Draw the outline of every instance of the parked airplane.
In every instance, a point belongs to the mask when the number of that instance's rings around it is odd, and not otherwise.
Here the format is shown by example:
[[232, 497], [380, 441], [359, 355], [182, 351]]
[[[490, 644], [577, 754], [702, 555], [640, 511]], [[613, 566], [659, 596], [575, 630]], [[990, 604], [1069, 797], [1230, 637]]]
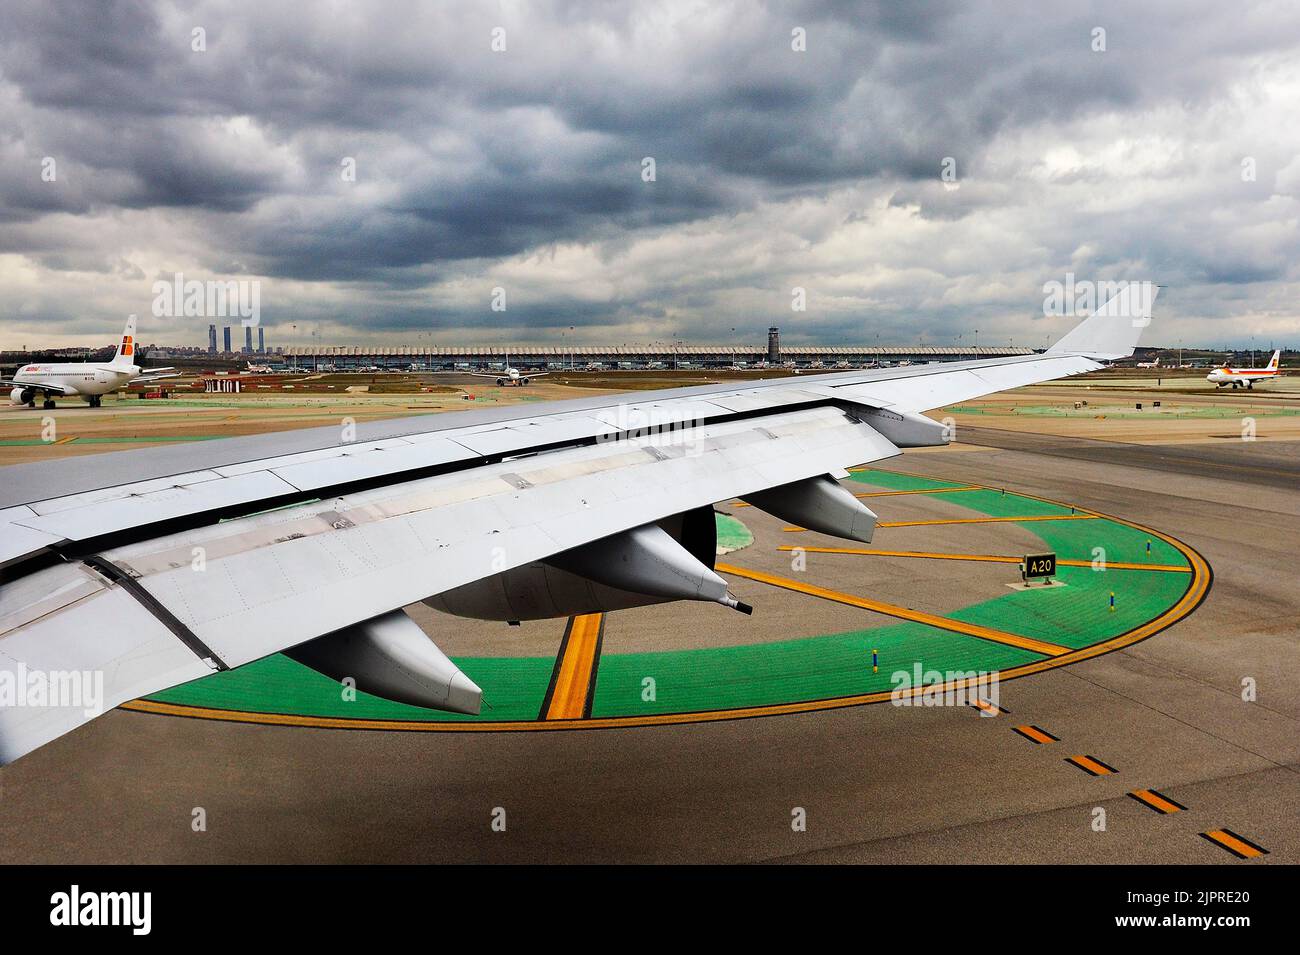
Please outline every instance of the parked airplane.
[[144, 369], [134, 363], [135, 349], [136, 316], [131, 314], [126, 323], [117, 350], [112, 360], [106, 363], [69, 363], [29, 364], [19, 368], [12, 379], [0, 378], [0, 386], [11, 387], [10, 400], [13, 405], [25, 405], [34, 408], [38, 396], [43, 396], [43, 409], [54, 409], [56, 397], [85, 397], [90, 407], [100, 407], [102, 396], [130, 383], [143, 383], [178, 376], [171, 367]]
[[268, 364], [259, 364], [248, 362], [246, 372], [250, 374], [274, 374], [274, 369]]
[[[1097, 370], [1102, 361], [1130, 357], [1149, 315], [1103, 307], [1041, 354], [710, 385], [657, 392], [366, 422], [343, 441], [336, 426], [97, 455], [89, 466], [69, 468], [64, 460], [0, 468], [0, 686], [22, 687], [39, 675], [95, 676], [93, 706], [73, 692], [32, 705], [0, 706], [0, 764], [9, 762], [124, 702], [283, 651], [325, 675], [381, 697], [426, 707], [478, 714], [483, 692], [402, 609], [420, 600], [449, 615], [501, 621], [548, 619], [690, 599], [751, 613], [715, 570], [715, 503], [738, 497], [788, 523], [866, 544], [872, 540], [877, 516], [840, 483], [850, 467], [892, 458], [904, 448], [942, 446], [951, 432], [924, 413], [1002, 390]], [[197, 547], [207, 556], [201, 573], [192, 560]]]
[[1254, 382], [1268, 380], [1280, 377], [1279, 365], [1281, 350], [1274, 351], [1266, 368], [1232, 368], [1225, 365], [1210, 372], [1205, 378], [1220, 388], [1230, 384], [1235, 389], [1242, 387], [1253, 389]]
[[1158, 356], [1153, 362], [1138, 362], [1136, 367], [1140, 369], [1156, 369], [1160, 368], [1160, 357]]

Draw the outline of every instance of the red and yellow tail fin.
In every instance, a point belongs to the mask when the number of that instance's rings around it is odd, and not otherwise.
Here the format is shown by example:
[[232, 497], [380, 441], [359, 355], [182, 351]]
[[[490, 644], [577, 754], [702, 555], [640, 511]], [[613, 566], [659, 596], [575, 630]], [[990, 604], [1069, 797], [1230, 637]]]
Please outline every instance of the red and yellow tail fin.
[[135, 344], [137, 316], [132, 313], [128, 318], [120, 339], [116, 353], [111, 364], [124, 365], [130, 365], [135, 364], [136, 343]]

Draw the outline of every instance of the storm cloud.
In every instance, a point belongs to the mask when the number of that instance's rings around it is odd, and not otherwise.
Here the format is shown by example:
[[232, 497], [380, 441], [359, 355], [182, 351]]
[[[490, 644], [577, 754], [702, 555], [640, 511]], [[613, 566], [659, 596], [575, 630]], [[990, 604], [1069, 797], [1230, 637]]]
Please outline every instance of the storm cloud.
[[[142, 315], [145, 340], [200, 345], [209, 319], [151, 316], [152, 283], [173, 277], [258, 280], [271, 342], [399, 343], [547, 339], [574, 325], [588, 342], [759, 340], [770, 323], [789, 341], [971, 342], [1043, 345], [1069, 322], [1042, 317], [1043, 283], [1064, 278], [1152, 280], [1166, 286], [1151, 339], [1169, 344], [1296, 343], [1300, 205], [1300, 10], [1286, 4], [1100, 3], [1044, 12], [1039, 4], [445, 3], [101, 3], [78, 5], [9, 2], [0, 11], [0, 345], [102, 343], [131, 311]], [[492, 289], [506, 289], [507, 311], [491, 311]], [[807, 311], [791, 311], [794, 288], [806, 289]]]

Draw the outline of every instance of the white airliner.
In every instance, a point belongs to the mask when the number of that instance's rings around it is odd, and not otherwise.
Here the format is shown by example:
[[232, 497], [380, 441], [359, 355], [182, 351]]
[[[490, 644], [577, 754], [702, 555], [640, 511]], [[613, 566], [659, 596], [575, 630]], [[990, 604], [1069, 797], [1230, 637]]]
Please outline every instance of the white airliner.
[[891, 458], [906, 448], [943, 446], [952, 434], [925, 412], [1007, 389], [1097, 370], [1103, 361], [1130, 357], [1149, 318], [1153, 295], [1136, 316], [1108, 303], [1041, 354], [768, 379], [366, 422], [343, 438], [337, 425], [97, 455], [78, 468], [56, 461], [0, 467], [0, 686], [24, 687], [48, 674], [94, 677], [94, 707], [74, 693], [41, 696], [41, 705], [0, 705], [0, 764], [10, 762], [121, 703], [282, 652], [332, 678], [388, 700], [470, 714], [480, 712], [483, 692], [402, 609], [420, 601], [448, 615], [509, 622], [559, 618], [687, 599], [752, 613], [716, 571], [715, 503], [739, 498], [787, 523], [858, 542], [871, 542], [877, 516], [840, 483], [851, 467]]
[[1210, 372], [1205, 378], [1220, 388], [1230, 384], [1234, 389], [1242, 387], [1253, 390], [1253, 384], [1257, 381], [1265, 381], [1280, 377], [1279, 363], [1281, 351], [1275, 349], [1266, 368], [1232, 368], [1225, 365]]
[[497, 386], [527, 386], [532, 378], [541, 377], [549, 373], [545, 372], [524, 373], [520, 369], [510, 366], [507, 355], [506, 366], [503, 374], [499, 375], [494, 373], [472, 373], [474, 377], [489, 378], [495, 378]]
[[1160, 358], [1158, 357], [1152, 362], [1138, 362], [1136, 367], [1140, 369], [1156, 369], [1160, 368]]
[[20, 367], [12, 379], [0, 378], [0, 386], [11, 387], [10, 402], [14, 405], [26, 405], [34, 408], [38, 396], [42, 397], [44, 409], [54, 409], [56, 397], [84, 397], [91, 407], [100, 407], [102, 396], [132, 382], [141, 383], [178, 376], [172, 367], [144, 369], [134, 363], [135, 349], [136, 315], [131, 315], [127, 321], [113, 359], [106, 363], [68, 363], [30, 364]]

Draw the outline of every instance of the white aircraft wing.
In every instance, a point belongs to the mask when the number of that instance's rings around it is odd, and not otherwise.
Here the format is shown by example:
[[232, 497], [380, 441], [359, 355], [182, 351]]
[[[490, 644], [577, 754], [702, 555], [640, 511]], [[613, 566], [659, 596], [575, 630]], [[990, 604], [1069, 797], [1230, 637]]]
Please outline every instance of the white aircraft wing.
[[[503, 371], [499, 373], [485, 372], [462, 372], [459, 374], [469, 374], [469, 376], [492, 379], [506, 379], [510, 377], [508, 372]], [[520, 377], [532, 378], [541, 377], [550, 373], [545, 371], [537, 372], [527, 372], [520, 370], [516, 370]]]
[[[1069, 348], [1040, 355], [814, 376], [636, 394], [620, 404], [607, 396], [508, 408], [378, 422], [346, 445], [332, 427], [98, 456], [94, 470], [42, 464], [0, 468], [0, 696], [18, 704], [0, 706], [0, 763], [11, 761], [122, 702], [381, 619], [410, 604], [550, 558], [565, 559], [624, 540], [627, 533], [734, 498], [805, 488], [815, 497], [839, 491], [825, 476], [898, 454], [900, 447], [943, 444], [940, 425], [916, 413], [1008, 388], [1097, 369], [1095, 357], [1134, 347], [1140, 328], [1117, 329], [1118, 318], [1097, 315], [1067, 336]], [[103, 680], [99, 701], [61, 696], [21, 702], [34, 673], [51, 687]]]
[[29, 388], [35, 391], [55, 395], [74, 395], [78, 393], [73, 389], [56, 383], [42, 383], [19, 381], [11, 379], [0, 378], [0, 387], [12, 389], [16, 387]]
[[180, 377], [180, 373], [172, 368], [152, 368], [143, 370], [141, 374], [129, 382], [129, 384], [149, 383], [155, 381]]

